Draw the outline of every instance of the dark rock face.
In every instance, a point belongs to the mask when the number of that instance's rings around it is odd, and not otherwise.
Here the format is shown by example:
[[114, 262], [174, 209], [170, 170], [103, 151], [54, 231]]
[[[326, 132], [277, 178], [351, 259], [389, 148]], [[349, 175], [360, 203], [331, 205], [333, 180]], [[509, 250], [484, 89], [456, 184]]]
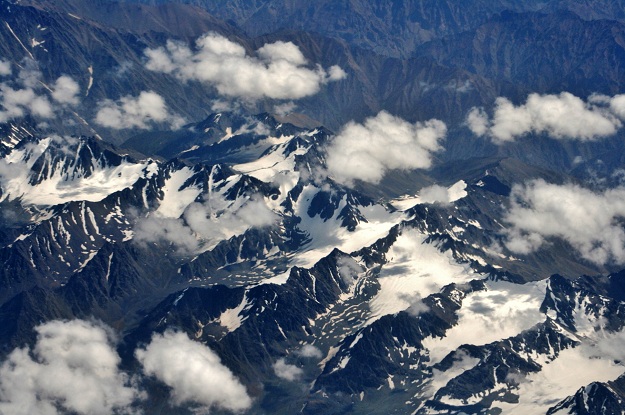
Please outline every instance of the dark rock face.
[[[444, 65], [471, 69], [475, 73], [490, 79], [500, 79], [523, 85], [529, 90], [535, 92], [555, 92], [566, 91], [584, 97], [598, 91], [613, 95], [621, 90], [619, 70], [607, 61], [623, 59], [624, 51], [620, 41], [623, 29], [622, 23], [602, 20], [589, 22], [570, 12], [542, 13], [518, 13], [506, 12], [472, 31], [425, 45], [418, 53], [434, 57], [436, 61]], [[569, 43], [570, 38], [584, 39], [583, 42]]]
[[612, 382], [602, 383], [593, 383], [582, 388], [573, 395], [567, 398], [550, 409], [547, 413], [549, 415], [563, 413], [585, 415], [604, 413], [612, 413], [616, 414], [621, 413], [625, 410], [623, 403], [623, 397], [625, 393], [623, 389], [623, 378], [622, 376]]
[[[563, 175], [508, 159], [482, 159], [433, 172], [451, 182], [463, 177], [466, 194], [451, 204], [417, 204], [401, 213], [361, 191], [341, 186], [327, 177], [322, 184], [313, 173], [324, 167], [324, 150], [331, 135], [324, 129], [309, 130], [278, 122], [263, 113], [254, 117], [224, 119], [225, 124], [263, 122], [283, 139], [276, 145], [264, 145], [267, 135], [243, 135], [223, 152], [222, 164], [198, 164], [175, 158], [167, 162], [143, 160], [98, 139], [82, 137], [64, 141], [43, 141], [33, 133], [16, 136], [20, 140], [7, 151], [31, 166], [24, 174], [27, 192], [49, 188], [50, 183], [72, 183], [77, 189], [56, 206], [33, 205], [30, 192], [15, 199], [9, 191], [1, 204], [16, 213], [3, 221], [0, 321], [3, 354], [36, 341], [33, 328], [45, 321], [81, 318], [102, 320], [124, 336], [119, 348], [124, 368], [131, 372], [140, 370], [133, 351], [148, 344], [154, 334], [176, 329], [211, 348], [258, 401], [252, 411], [280, 412], [297, 407], [305, 413], [380, 413], [414, 411], [418, 413], [460, 411], [497, 413], [502, 405], [519, 402], [519, 380], [537, 374], [563, 354], [584, 347], [581, 320], [600, 325], [606, 333], [620, 333], [624, 320], [622, 272], [606, 276], [569, 279], [554, 274], [533, 300], [543, 320], [526, 330], [487, 343], [454, 345], [439, 361], [433, 358], [430, 344], [435, 338], [441, 341], [479, 307], [463, 305], [477, 296], [488, 296], [497, 284], [535, 284], [536, 275], [558, 269], [572, 275], [600, 271], [576, 260], [575, 253], [556, 243], [521, 261], [514, 257], [489, 255], [485, 249], [501, 239], [501, 220], [515, 177], [549, 177], [557, 182]], [[183, 206], [211, 206], [220, 215], [217, 205], [236, 207], [257, 199], [273, 207], [274, 223], [250, 227], [206, 245], [198, 252], [182, 252], [174, 237], [135, 242], [138, 222], [171, 211], [182, 198], [187, 201], [170, 219], [183, 229], [191, 229], [194, 220]], [[421, 267], [440, 259], [460, 270], [464, 282], [450, 280], [423, 297], [394, 290], [392, 276], [402, 276], [423, 288], [452, 271], [445, 268], [422, 275], [406, 261], [420, 254], [403, 245], [419, 234], [419, 245], [431, 247]], [[285, 175], [299, 174], [290, 189], [238, 171], [246, 165], [240, 155], [258, 145], [257, 158], [271, 157], [292, 167]], [[136, 178], [97, 200], [80, 184], [119, 166], [136, 166]], [[393, 219], [379, 236], [350, 253], [332, 247], [344, 238], [358, 238], [364, 227], [379, 226], [379, 215]], [[616, 407], [621, 397], [618, 387], [599, 383], [588, 386], [592, 400]], [[380, 300], [395, 294], [394, 303], [409, 301], [405, 306], [379, 311]], [[579, 394], [563, 400], [551, 410], [579, 407]], [[294, 380], [287, 380], [276, 368], [277, 361], [295, 370]], [[153, 399], [156, 406], [169, 407], [167, 393]], [[314, 226], [323, 226], [335, 235], [316, 234]], [[155, 380], [144, 380], [149, 390], [159, 387]], [[221, 128], [213, 115], [205, 123]], [[19, 152], [45, 145], [40, 151]], [[307, 382], [311, 388], [300, 388], [298, 382]]]

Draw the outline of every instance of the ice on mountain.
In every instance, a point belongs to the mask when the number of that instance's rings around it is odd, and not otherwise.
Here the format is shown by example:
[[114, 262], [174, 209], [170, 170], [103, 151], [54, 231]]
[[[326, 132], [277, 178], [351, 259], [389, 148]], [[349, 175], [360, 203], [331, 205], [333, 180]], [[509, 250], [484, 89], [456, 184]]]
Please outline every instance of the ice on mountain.
[[[3, 191], [1, 200], [14, 200], [18, 199], [25, 205], [51, 206], [74, 201], [85, 201], [98, 202], [111, 194], [130, 187], [136, 183], [140, 178], [150, 178], [153, 171], [152, 167], [157, 163], [149, 159], [142, 162], [134, 162], [123, 159], [119, 165], [106, 165], [94, 160], [93, 171], [85, 172], [78, 170], [70, 163], [68, 167], [64, 166], [65, 159], [53, 159], [47, 151], [53, 139], [49, 137], [34, 144], [29, 144], [18, 150], [14, 150], [4, 159], [0, 161], [7, 169], [1, 176], [1, 184]], [[46, 171], [39, 172], [33, 171], [33, 167], [40, 157], [45, 157], [49, 165]], [[38, 180], [37, 184], [30, 184], [33, 177]]]
[[514, 336], [523, 331], [532, 327], [545, 320], [546, 315], [540, 312], [540, 308], [546, 293], [546, 285], [545, 281], [522, 284], [517, 284], [504, 281], [486, 281], [486, 290], [469, 293], [462, 303], [462, 308], [457, 312], [459, 318], [457, 324], [445, 333], [445, 337], [441, 338], [428, 337], [422, 342], [429, 351], [431, 365], [438, 362], [448, 354], [464, 344], [483, 345]]
[[162, 188], [163, 196], [156, 212], [165, 217], [174, 218], [180, 217], [188, 205], [194, 202], [198, 196], [202, 193], [202, 188], [195, 186], [191, 186], [183, 187], [187, 180], [191, 178], [195, 173], [191, 167], [184, 167], [181, 169], [171, 172]]
[[480, 277], [466, 264], [457, 264], [450, 251], [442, 252], [434, 245], [426, 243], [427, 235], [413, 229], [407, 229], [399, 236], [386, 255], [388, 262], [382, 266], [378, 279], [381, 288], [369, 304], [371, 312], [367, 325], [385, 315], [394, 314], [406, 310], [413, 304], [433, 293], [437, 292], [446, 285], [452, 283], [463, 283]]
[[513, 392], [520, 397], [517, 404], [501, 402], [495, 402], [492, 406], [502, 409], [504, 414], [515, 415], [544, 415], [548, 409], [566, 397], [575, 393], [579, 388], [595, 381], [604, 382], [611, 381], [625, 372], [625, 366], [616, 363], [611, 359], [600, 357], [592, 357], [587, 354], [584, 346], [562, 350], [555, 360], [543, 363], [541, 371], [529, 375], [519, 383], [518, 389]]

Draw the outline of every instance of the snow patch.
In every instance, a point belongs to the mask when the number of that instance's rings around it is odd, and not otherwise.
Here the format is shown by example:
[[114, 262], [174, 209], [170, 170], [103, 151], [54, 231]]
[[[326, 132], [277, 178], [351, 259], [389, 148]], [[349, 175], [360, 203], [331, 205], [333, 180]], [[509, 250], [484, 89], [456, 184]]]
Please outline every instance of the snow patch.
[[514, 393], [519, 395], [519, 402], [515, 404], [500, 402], [495, 402], [492, 406], [501, 408], [506, 415], [544, 415], [548, 409], [567, 397], [576, 393], [578, 389], [593, 382], [605, 382], [613, 380], [622, 374], [625, 370], [624, 365], [615, 363], [612, 359], [603, 357], [591, 356], [587, 353], [586, 346], [582, 346], [562, 351], [554, 361], [543, 363], [541, 372], [529, 374], [519, 385], [518, 390]]
[[240, 327], [245, 318], [241, 314], [245, 309], [251, 305], [248, 301], [247, 296], [244, 297], [240, 304], [235, 308], [224, 311], [218, 319], [219, 324], [224, 327], [228, 329], [228, 332], [232, 332]]
[[428, 236], [414, 229], [406, 229], [397, 239], [386, 255], [389, 262], [382, 267], [379, 276], [380, 290], [370, 302], [370, 316], [366, 324], [369, 324], [385, 315], [394, 314], [406, 310], [417, 302], [433, 293], [438, 292], [442, 287], [451, 283], [463, 283], [479, 277], [467, 264], [457, 264], [450, 251], [442, 252], [435, 246], [424, 242]]
[[93, 85], [93, 79], [94, 81], [93, 74], [93, 66], [89, 66], [88, 69], [89, 75], [89, 79], [86, 91], [85, 96], [88, 96], [91, 89]]
[[458, 312], [458, 323], [447, 331], [444, 338], [437, 338], [429, 337], [423, 340], [423, 346], [429, 350], [431, 364], [441, 361], [449, 353], [464, 344], [483, 345], [514, 336], [523, 331], [545, 320], [546, 316], [539, 311], [546, 293], [546, 281], [518, 284], [502, 281], [494, 282], [488, 281], [486, 285], [486, 290], [471, 293], [463, 300], [462, 307]]
[[358, 224], [353, 232], [341, 226], [342, 219], [338, 218], [341, 211], [347, 204], [345, 199], [340, 203], [331, 218], [324, 220], [317, 216], [311, 218], [308, 214], [308, 209], [313, 198], [320, 189], [312, 185], [308, 185], [303, 190], [294, 209], [297, 216], [301, 218], [298, 228], [309, 235], [311, 242], [304, 247], [302, 251], [293, 258], [292, 263], [297, 266], [309, 268], [326, 256], [335, 248], [349, 253], [370, 245], [379, 239], [387, 235], [391, 228], [404, 218], [403, 214], [387, 212], [381, 205], [367, 206], [357, 206], [360, 212], [366, 219]]
[[197, 197], [201, 194], [202, 189], [195, 186], [183, 187], [187, 180], [193, 176], [194, 172], [192, 168], [184, 167], [182, 169], [172, 172], [162, 188], [163, 197], [157, 211], [162, 217], [176, 218], [180, 217], [183, 213], [186, 207], [195, 201]]
[[19, 174], [3, 181], [2, 185], [4, 192], [1, 200], [10, 200], [21, 199], [22, 203], [26, 205], [52, 206], [73, 201], [86, 201], [97, 202], [114, 193], [130, 187], [140, 179], [150, 175], [144, 170], [154, 162], [150, 160], [143, 163], [137, 163], [123, 162], [118, 166], [96, 168], [90, 175], [77, 177], [67, 172], [54, 171], [52, 175], [36, 185], [31, 185], [28, 179], [30, 171], [9, 161], [9, 166], [14, 165], [16, 170]]

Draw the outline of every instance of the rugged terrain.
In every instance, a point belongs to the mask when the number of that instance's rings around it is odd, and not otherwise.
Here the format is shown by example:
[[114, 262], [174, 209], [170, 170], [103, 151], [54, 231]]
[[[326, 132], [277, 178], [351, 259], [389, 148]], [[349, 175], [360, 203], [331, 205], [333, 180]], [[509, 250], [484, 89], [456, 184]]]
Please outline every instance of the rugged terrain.
[[216, 2], [0, 1], [0, 332], [0, 414], [214, 413], [399, 414], [591, 414], [624, 412], [625, 238], [624, 144], [625, 101], [622, 84], [624, 17], [617, 1], [591, 15], [583, 2], [456, 2], [352, 2], [236, 1], [219, 8]]

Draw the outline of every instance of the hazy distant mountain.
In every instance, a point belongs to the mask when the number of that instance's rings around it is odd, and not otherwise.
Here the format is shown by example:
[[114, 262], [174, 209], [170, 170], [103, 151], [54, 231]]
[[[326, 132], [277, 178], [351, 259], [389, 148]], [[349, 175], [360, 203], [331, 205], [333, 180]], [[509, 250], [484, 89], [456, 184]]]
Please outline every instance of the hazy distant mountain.
[[624, 408], [625, 246], [625, 122], [623, 12], [620, 2], [602, 2], [602, 9], [577, 0], [550, 2], [434, 2], [164, 1], [0, 0], [0, 301], [0, 414], [190, 414], [194, 413], [417, 414], [620, 414]]

